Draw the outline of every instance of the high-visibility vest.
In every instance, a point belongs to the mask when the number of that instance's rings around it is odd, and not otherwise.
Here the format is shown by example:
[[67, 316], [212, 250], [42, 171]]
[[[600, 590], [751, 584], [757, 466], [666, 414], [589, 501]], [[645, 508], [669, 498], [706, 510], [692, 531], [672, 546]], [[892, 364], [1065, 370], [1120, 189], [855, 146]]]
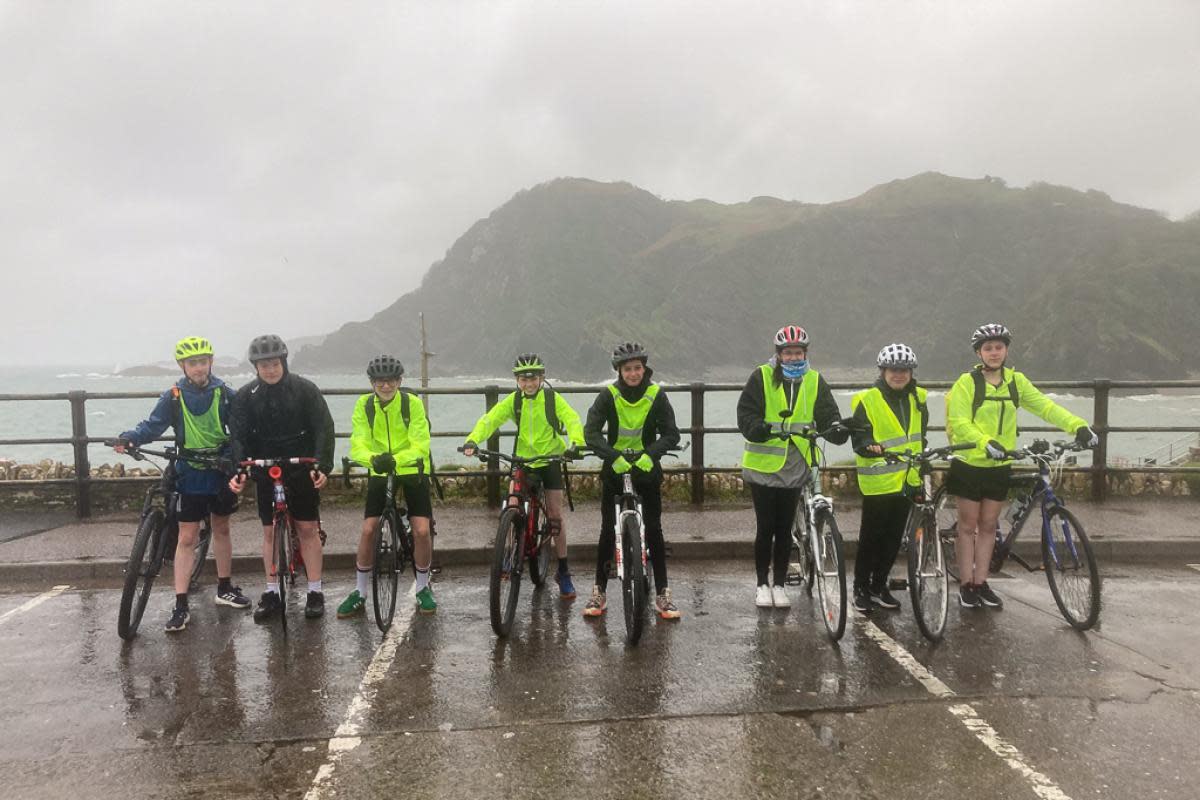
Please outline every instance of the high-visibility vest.
[[610, 384], [608, 388], [613, 397], [618, 421], [617, 436], [613, 446], [617, 451], [631, 450], [640, 451], [644, 450], [643, 429], [653, 403], [659, 391], [659, 386], [652, 383], [637, 402], [631, 403], [624, 398], [616, 386]]
[[[798, 432], [813, 423], [819, 375], [815, 370], [809, 370], [800, 381], [791, 409], [791, 415], [785, 420], [781, 412], [787, 408], [786, 381], [774, 384], [774, 367], [767, 363], [760, 367], [763, 384], [765, 409], [764, 420], [773, 433]], [[742, 467], [764, 473], [778, 472], [786, 464], [788, 443], [794, 441], [811, 465], [817, 457], [814, 447], [811, 455], [805, 441], [773, 438], [763, 442], [744, 441]]]
[[[856, 411], [861, 404], [864, 408], [873, 430], [875, 442], [889, 452], [920, 453], [922, 445], [922, 410], [926, 401], [927, 391], [919, 386], [906, 397], [908, 412], [906, 421], [898, 418], [877, 386], [855, 394], [852, 400], [852, 411]], [[865, 457], [856, 454], [858, 485], [863, 495], [876, 495], [897, 494], [903, 491], [907, 472], [907, 482], [913, 486], [919, 486], [921, 482], [919, 471], [900, 463], [890, 464], [880, 457]]]

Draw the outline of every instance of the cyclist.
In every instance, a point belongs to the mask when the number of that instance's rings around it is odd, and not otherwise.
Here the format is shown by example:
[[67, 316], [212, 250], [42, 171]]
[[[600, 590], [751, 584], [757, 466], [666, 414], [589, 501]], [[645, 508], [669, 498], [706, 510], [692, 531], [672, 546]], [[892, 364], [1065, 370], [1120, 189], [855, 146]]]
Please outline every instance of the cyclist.
[[[350, 459], [369, 466], [365, 508], [356, 561], [356, 589], [338, 606], [337, 617], [346, 618], [363, 613], [374, 559], [374, 535], [384, 508], [388, 474], [396, 474], [396, 486], [402, 487], [413, 532], [414, 559], [416, 572], [416, 600], [420, 613], [434, 613], [437, 607], [429, 580], [432, 557], [431, 523], [432, 507], [428, 477], [431, 473], [429, 425], [421, 398], [400, 389], [405, 367], [391, 355], [380, 355], [369, 361], [366, 371], [374, 392], [360, 396], [353, 409], [350, 445]], [[413, 463], [418, 461], [424, 465], [420, 471]]]
[[[232, 389], [211, 373], [214, 351], [209, 339], [193, 336], [183, 338], [175, 345], [174, 356], [184, 375], [177, 383], [162, 394], [147, 420], [142, 421], [132, 430], [122, 433], [114, 450], [124, 454], [127, 445], [144, 445], [161, 436], [169, 426], [174, 429], [176, 446], [224, 458], [230, 456], [229, 429]], [[232, 545], [230, 533], [230, 517], [237, 507], [237, 496], [225, 486], [227, 475], [216, 469], [181, 461], [177, 463], [177, 487], [180, 497], [177, 513], [178, 539], [174, 560], [175, 607], [165, 627], [168, 632], [183, 631], [190, 620], [188, 590], [201, 521], [208, 515], [212, 528], [212, 545], [218, 573], [217, 604], [242, 609], [250, 608], [250, 602], [232, 582]]]
[[906, 344], [894, 343], [882, 348], [877, 357], [880, 376], [872, 387], [856, 394], [852, 400], [851, 437], [856, 456], [858, 486], [863, 495], [862, 513], [854, 579], [854, 607], [860, 612], [869, 613], [874, 606], [895, 610], [901, 606], [888, 589], [887, 580], [901, 543], [912, 499], [921, 489], [921, 476], [903, 464], [888, 464], [881, 456], [884, 451], [920, 453], [925, 447], [928, 423], [926, 392], [913, 377], [918, 362], [915, 352]]
[[[807, 443], [792, 437], [781, 439], [778, 434], [785, 431], [795, 432], [808, 425], [825, 431], [840, 421], [840, 412], [831, 390], [821, 375], [810, 367], [807, 357], [810, 340], [805, 330], [798, 325], [785, 325], [774, 336], [775, 355], [751, 374], [743, 389], [737, 405], [738, 426], [745, 440], [743, 448], [743, 480], [750, 488], [756, 516], [755, 558], [757, 578], [756, 606], [787, 608], [791, 604], [785, 588], [791, 542], [791, 529], [802, 490], [809, 476], [809, 449]], [[849, 435], [845, 429], [832, 432], [828, 440], [838, 444], [845, 442]], [[768, 582], [768, 572], [773, 562], [773, 585]]]
[[[515, 358], [513, 370], [519, 389], [506, 397], [479, 419], [464, 444], [463, 451], [466, 456], [474, 455], [478, 442], [487, 440], [506, 421], [515, 420], [517, 428], [515, 439], [515, 456], [523, 458], [532, 458], [562, 454], [568, 450], [561, 437], [568, 436], [572, 452], [584, 446], [583, 429], [578, 415], [561, 396], [545, 383], [545, 365], [538, 354], [526, 353]], [[560, 463], [545, 463], [540, 465], [535, 461], [529, 470], [532, 477], [541, 482], [545, 490], [547, 523], [555, 533], [558, 562], [556, 577], [562, 599], [571, 600], [577, 596], [569, 571], [566, 530], [562, 514], [564, 480]]]
[[[661, 518], [663, 473], [658, 462], [666, 451], [678, 445], [680, 436], [668, 397], [652, 380], [653, 370], [647, 366], [648, 354], [641, 344], [629, 342], [617, 345], [612, 355], [612, 364], [618, 375], [617, 379], [598, 394], [588, 412], [584, 432], [588, 447], [604, 460], [602, 468], [601, 529], [597, 554], [596, 579], [590, 598], [583, 611], [584, 617], [599, 617], [605, 613], [608, 569], [615, 547], [616, 500], [623, 492], [622, 474], [630, 473], [636, 490], [641, 498], [647, 545], [652, 562], [656, 592], [656, 611], [661, 619], [679, 619], [680, 613], [672, 600], [668, 583]], [[632, 463], [621, 454], [625, 450], [643, 451]]]
[[[322, 588], [322, 547], [319, 528], [319, 492], [325, 485], [332, 468], [334, 449], [334, 424], [326, 401], [314, 383], [289, 371], [287, 346], [278, 335], [269, 334], [256, 337], [248, 347], [248, 359], [254, 367], [258, 377], [239, 391], [234, 406], [232, 429], [235, 459], [311, 457], [319, 460], [314, 470], [284, 470], [289, 512], [295, 523], [308, 582], [305, 616], [312, 619], [324, 614], [324, 598]], [[256, 481], [257, 506], [264, 533], [262, 554], [266, 576], [266, 588], [254, 613], [255, 622], [263, 622], [278, 614], [281, 608], [278, 578], [271, 575], [274, 540], [272, 523], [274, 510], [272, 481], [264, 476]], [[240, 494], [246, 483], [246, 474], [238, 474], [230, 482], [230, 488]]]
[[970, 442], [977, 446], [952, 460], [946, 483], [947, 492], [958, 498], [958, 535], [957, 546], [960, 574], [959, 603], [964, 607], [1001, 607], [1004, 603], [987, 582], [999, 516], [1008, 494], [1011, 463], [1006, 454], [1017, 446], [1017, 407], [1021, 407], [1067, 432], [1072, 432], [1080, 445], [1094, 447], [1099, 439], [1088, 424], [1039, 392], [1024, 374], [1006, 365], [1012, 334], [1003, 324], [987, 323], [974, 330], [970, 342], [981, 363], [959, 377], [947, 394], [947, 433], [951, 443]]

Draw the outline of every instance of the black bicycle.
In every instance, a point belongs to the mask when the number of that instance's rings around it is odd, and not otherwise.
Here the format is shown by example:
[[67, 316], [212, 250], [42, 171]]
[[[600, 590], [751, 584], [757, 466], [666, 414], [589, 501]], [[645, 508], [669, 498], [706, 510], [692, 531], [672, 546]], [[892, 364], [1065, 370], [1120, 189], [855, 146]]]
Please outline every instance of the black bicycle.
[[[179, 523], [177, 516], [179, 501], [176, 463], [181, 460], [205, 466], [218, 466], [219, 462], [206, 454], [200, 454], [180, 448], [168, 447], [163, 450], [152, 450], [116, 439], [104, 441], [107, 446], [124, 445], [124, 453], [138, 462], [153, 457], [165, 459], [167, 463], [162, 469], [160, 481], [147, 490], [126, 569], [118, 619], [118, 635], [125, 640], [131, 640], [136, 634], [150, 597], [153, 584], [165, 564], [173, 564], [178, 538]], [[211, 544], [212, 532], [210, 519], [206, 516], [201, 522], [199, 534], [193, 553], [194, 559], [189, 581], [189, 591], [197, 586]]]

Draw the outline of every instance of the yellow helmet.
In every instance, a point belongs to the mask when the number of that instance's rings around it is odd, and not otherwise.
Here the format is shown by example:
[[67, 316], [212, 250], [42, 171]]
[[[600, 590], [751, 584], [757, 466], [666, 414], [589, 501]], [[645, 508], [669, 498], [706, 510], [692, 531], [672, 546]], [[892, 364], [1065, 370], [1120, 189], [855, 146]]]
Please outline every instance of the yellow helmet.
[[213, 348], [209, 340], [204, 337], [186, 337], [178, 341], [175, 347], [175, 361], [181, 361], [192, 357], [205, 355], [213, 356], [214, 352]]

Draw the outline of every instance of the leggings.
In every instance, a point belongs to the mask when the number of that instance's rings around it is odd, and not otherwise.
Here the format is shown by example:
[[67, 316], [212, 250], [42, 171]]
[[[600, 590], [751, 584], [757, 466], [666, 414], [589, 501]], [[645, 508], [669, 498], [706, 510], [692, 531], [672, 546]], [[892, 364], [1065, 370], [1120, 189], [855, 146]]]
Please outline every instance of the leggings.
[[783, 586], [786, 581], [791, 544], [791, 531], [797, 506], [802, 492], [801, 488], [784, 488], [763, 486], [749, 483], [756, 517], [755, 561], [758, 586], [768, 584], [768, 571], [773, 561], [774, 586]]
[[880, 590], [886, 588], [886, 583], [900, 546], [911, 505], [909, 498], [901, 494], [891, 495], [868, 495], [863, 497], [862, 513], [857, 556], [855, 561], [854, 590]]
[[[645, 526], [647, 547], [651, 558], [656, 593], [660, 593], [668, 587], [664, 539], [661, 520], [662, 501], [661, 490], [661, 474], [643, 472], [634, 469], [633, 476], [635, 489], [641, 497], [643, 521]], [[612, 560], [615, 546], [615, 531], [614, 526], [616, 518], [615, 502], [623, 490], [623, 481], [607, 470], [602, 476], [601, 516], [602, 520], [597, 555], [595, 584], [604, 590], [607, 584], [610, 564]]]

